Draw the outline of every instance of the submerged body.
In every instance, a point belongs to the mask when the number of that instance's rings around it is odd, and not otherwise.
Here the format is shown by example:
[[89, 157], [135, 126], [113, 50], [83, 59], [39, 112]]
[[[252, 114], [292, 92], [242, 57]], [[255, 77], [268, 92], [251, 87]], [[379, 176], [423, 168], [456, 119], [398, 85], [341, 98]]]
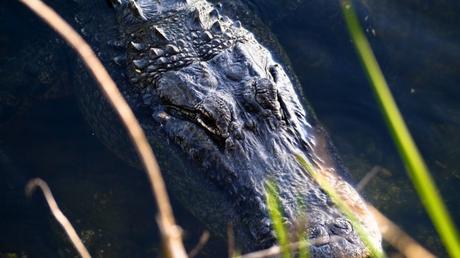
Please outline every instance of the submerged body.
[[[119, 0], [114, 2], [116, 17], [97, 20], [98, 26], [91, 28], [92, 21], [81, 21], [89, 39], [105, 62], [142, 124], [157, 155], [168, 185], [176, 197], [198, 218], [217, 234], [224, 235], [228, 223], [233, 225], [238, 247], [244, 251], [251, 251], [272, 246], [276, 241], [265, 203], [267, 182], [272, 182], [278, 186], [284, 222], [291, 232], [305, 232], [309, 240], [318, 244], [311, 247], [312, 257], [367, 257], [369, 253], [349, 221], [337, 208], [327, 195], [298, 163], [295, 156], [304, 155], [352, 207], [376, 246], [380, 246], [380, 237], [375, 223], [357, 192], [344, 179], [345, 170], [338, 158], [328, 137], [311, 111], [306, 111], [298, 98], [299, 89], [294, 77], [289, 75], [284, 64], [275, 61], [271, 52], [261, 45], [254, 35], [245, 28], [245, 23], [236, 20], [238, 4], [215, 5], [203, 0], [165, 0], [159, 1], [141, 0], [135, 1]], [[127, 138], [107, 104], [88, 82], [88, 76], [82, 75], [78, 80], [84, 83], [80, 93], [82, 105], [97, 133], [109, 147], [126, 159], [132, 158], [132, 151]], [[112, 25], [103, 32], [98, 29], [106, 23]], [[97, 37], [89, 33], [91, 29], [97, 31]]]

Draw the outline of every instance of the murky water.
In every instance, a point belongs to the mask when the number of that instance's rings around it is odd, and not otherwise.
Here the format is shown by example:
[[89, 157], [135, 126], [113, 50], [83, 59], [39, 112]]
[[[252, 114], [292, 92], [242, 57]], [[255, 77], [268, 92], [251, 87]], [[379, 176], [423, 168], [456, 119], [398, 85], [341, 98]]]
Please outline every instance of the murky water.
[[[47, 101], [26, 98], [24, 104], [12, 99], [9, 108], [0, 110], [0, 119], [14, 118], [0, 129], [0, 255], [7, 253], [23, 254], [29, 257], [73, 257], [75, 253], [58, 226], [51, 217], [40, 195], [29, 198], [24, 197], [23, 188], [28, 179], [39, 176], [47, 180], [64, 212], [75, 225], [95, 257], [154, 257], [159, 249], [155, 219], [155, 207], [144, 173], [126, 165], [106, 149], [91, 132], [81, 115], [75, 100], [69, 91], [64, 91]], [[286, 15], [280, 13], [269, 23], [291, 59], [293, 66], [303, 85], [304, 93], [331, 135], [344, 161], [357, 181], [376, 165], [389, 170], [391, 175], [379, 175], [371, 181], [364, 191], [364, 195], [393, 220], [436, 254], [446, 256], [433, 228], [400, 162], [344, 27], [338, 4], [334, 1], [305, 1], [298, 8], [287, 11]], [[458, 135], [460, 124], [460, 88], [457, 84], [460, 80], [460, 33], [458, 29], [460, 5], [455, 1], [425, 1], [370, 0], [362, 2], [359, 10], [375, 52], [414, 137], [434, 176], [449, 209], [460, 225], [460, 194], [456, 189], [460, 184], [460, 139]], [[58, 64], [40, 57], [40, 47], [52, 46], [53, 34], [19, 4], [11, 3], [1, 8], [0, 37], [0, 92], [23, 92], [40, 97], [43, 85], [50, 81], [69, 87], [65, 82], [70, 71], [66, 64]], [[184, 225], [187, 247], [192, 247], [204, 228], [179, 206], [174, 207], [180, 224]], [[226, 252], [225, 242], [213, 238], [200, 257], [224, 257]], [[30, 64], [17, 63], [19, 53], [23, 53], [31, 43], [37, 46], [37, 55], [32, 55]], [[38, 64], [49, 65], [58, 75], [42, 74], [34, 67]], [[267, 19], [278, 10], [263, 9]], [[72, 55], [66, 49], [64, 55]]]

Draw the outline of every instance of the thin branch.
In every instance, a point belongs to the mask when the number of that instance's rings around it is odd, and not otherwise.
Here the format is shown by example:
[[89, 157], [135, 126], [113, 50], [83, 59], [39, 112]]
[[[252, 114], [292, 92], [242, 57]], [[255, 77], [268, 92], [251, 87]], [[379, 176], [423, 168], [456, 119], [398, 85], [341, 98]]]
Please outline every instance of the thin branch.
[[361, 192], [373, 178], [375, 178], [379, 173], [383, 173], [386, 175], [391, 175], [391, 173], [386, 169], [382, 167], [378, 166], [374, 166], [360, 181], [356, 186], [355, 188], [357, 192]]
[[228, 250], [228, 258], [233, 258], [235, 254], [235, 245], [234, 232], [232, 223], [228, 223], [227, 226], [227, 232]]
[[52, 214], [65, 231], [75, 248], [78, 252], [82, 258], [91, 258], [91, 256], [79, 237], [76, 231], [70, 222], [60, 209], [52, 194], [50, 189], [46, 182], [39, 178], [37, 178], [28, 182], [26, 189], [26, 193], [29, 197], [34, 192], [37, 187], [42, 191], [50, 209]]
[[181, 230], [176, 226], [169, 200], [166, 191], [164, 182], [152, 150], [140, 125], [132, 111], [108, 73], [90, 47], [79, 34], [52, 9], [39, 0], [19, 0], [39, 16], [64, 38], [69, 45], [76, 50], [98, 83], [102, 91], [109, 101], [121, 119], [124, 125], [127, 129], [132, 140], [141, 159], [149, 178], [153, 193], [158, 205], [159, 213], [159, 226], [164, 244], [166, 257], [183, 258], [187, 257], [181, 238]]
[[198, 243], [197, 244], [189, 253], [189, 258], [193, 258], [199, 254], [199, 253], [207, 243], [210, 237], [210, 235], [209, 231], [205, 230], [202, 234], [200, 238]]
[[367, 206], [369, 210], [373, 215], [377, 222], [379, 229], [382, 234], [384, 240], [386, 241], [401, 253], [409, 258], [432, 258], [437, 257], [431, 253], [417, 242], [405, 232], [373, 206], [369, 204]]

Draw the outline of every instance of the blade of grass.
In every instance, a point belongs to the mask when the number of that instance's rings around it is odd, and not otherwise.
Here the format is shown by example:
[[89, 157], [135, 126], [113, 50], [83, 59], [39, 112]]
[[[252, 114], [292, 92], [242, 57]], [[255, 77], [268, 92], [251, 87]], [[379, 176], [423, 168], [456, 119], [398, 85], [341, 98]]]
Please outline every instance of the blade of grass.
[[309, 251], [309, 247], [307, 239], [307, 237], [305, 234], [301, 236], [299, 240], [299, 252], [298, 257], [301, 258], [309, 258], [310, 256]]
[[411, 180], [427, 212], [440, 236], [442, 241], [451, 257], [460, 257], [460, 245], [459, 236], [455, 226], [445, 206], [434, 182], [411, 136], [399, 111], [381, 70], [378, 64], [357, 17], [350, 0], [341, 0], [341, 5], [347, 27], [356, 49], [377, 99], [399, 153], [408, 172]]
[[279, 196], [277, 191], [276, 186], [271, 183], [267, 183], [267, 194], [266, 196], [268, 209], [276, 236], [281, 249], [283, 258], [292, 258], [289, 246], [289, 237], [284, 225], [279, 203]]
[[[308, 235], [307, 231], [303, 230], [303, 226], [297, 226], [297, 235], [298, 243], [299, 245], [298, 250], [298, 254], [297, 254], [299, 258], [309, 258], [310, 256], [309, 244], [308, 239]], [[302, 208], [303, 211], [298, 211], [296, 217], [297, 215], [297, 224], [300, 225], [308, 225], [308, 215], [303, 212], [306, 211], [306, 205], [304, 201], [302, 199], [301, 195], [297, 196], [297, 206]]]

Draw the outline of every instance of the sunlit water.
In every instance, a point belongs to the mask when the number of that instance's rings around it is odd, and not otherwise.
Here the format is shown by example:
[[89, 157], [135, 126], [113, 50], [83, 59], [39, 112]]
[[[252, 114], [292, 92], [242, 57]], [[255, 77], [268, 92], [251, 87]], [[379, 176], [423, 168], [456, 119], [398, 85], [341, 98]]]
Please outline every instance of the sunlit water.
[[[27, 200], [22, 190], [27, 179], [38, 176], [47, 180], [64, 212], [75, 225], [95, 257], [155, 257], [159, 248], [155, 220], [155, 209], [146, 179], [143, 173], [126, 165], [103, 147], [85, 123], [72, 96], [65, 95], [50, 101], [35, 101], [0, 131], [0, 257], [6, 253], [24, 254], [28, 257], [73, 257], [75, 253], [57, 224], [53, 221], [40, 195]], [[364, 195], [393, 220], [437, 255], [446, 255], [400, 162], [344, 27], [340, 11], [335, 1], [306, 1], [298, 8], [277, 16], [269, 23], [291, 59], [293, 67], [302, 82], [304, 93], [333, 139], [356, 182], [375, 166], [386, 168], [392, 175], [382, 174], [373, 179], [364, 190]], [[460, 185], [460, 101], [460, 88], [457, 84], [460, 80], [460, 33], [458, 29], [460, 5], [455, 1], [423, 1], [374, 0], [362, 2], [359, 12], [377, 56], [401, 110], [454, 218], [460, 224], [460, 192], [456, 190]], [[0, 27], [0, 73], [2, 77], [0, 90], [10, 92], [19, 85], [35, 92], [41, 90], [34, 78], [34, 69], [29, 67], [23, 78], [18, 79], [14, 72], [24, 68], [14, 62], [16, 53], [38, 38], [53, 35], [46, 29], [40, 29], [36, 19], [17, 4], [11, 4], [6, 11], [3, 6]], [[192, 247], [204, 228], [177, 204], [175, 210], [180, 224], [184, 226], [188, 249]], [[213, 238], [200, 257], [225, 257], [226, 247], [223, 241]], [[269, 18], [278, 10], [264, 10], [264, 16]], [[69, 73], [64, 64], [60, 64], [62, 77]]]

